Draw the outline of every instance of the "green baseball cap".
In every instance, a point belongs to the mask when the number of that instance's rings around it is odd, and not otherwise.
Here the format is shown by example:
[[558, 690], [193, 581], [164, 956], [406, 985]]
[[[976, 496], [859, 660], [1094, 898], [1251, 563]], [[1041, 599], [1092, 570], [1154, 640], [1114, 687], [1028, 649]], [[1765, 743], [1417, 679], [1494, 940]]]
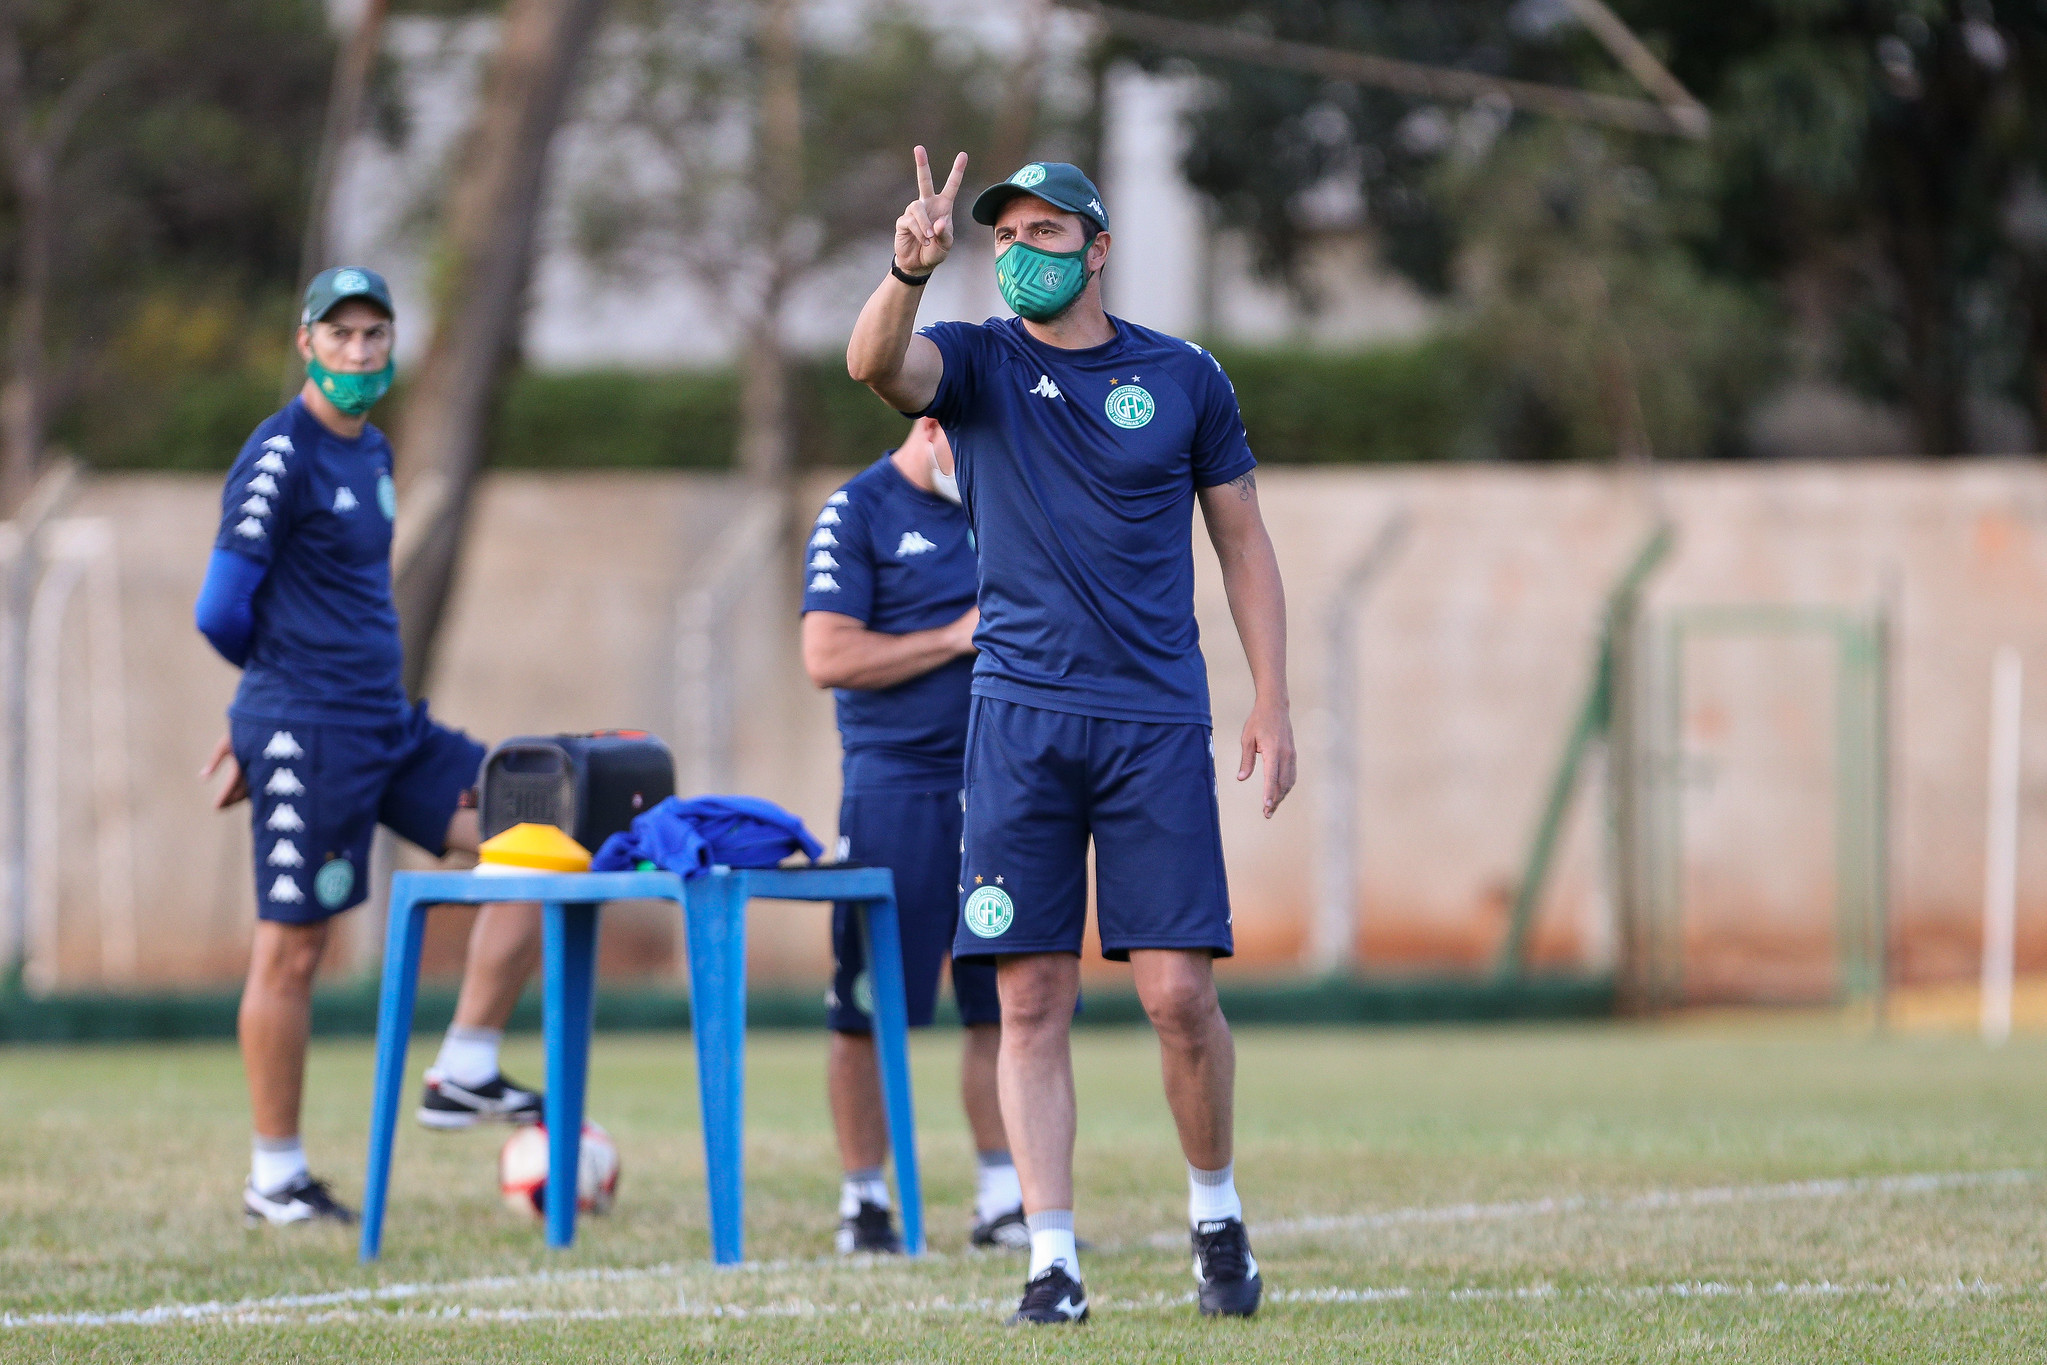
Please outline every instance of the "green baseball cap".
[[1096, 186], [1077, 166], [1061, 162], [1034, 162], [1025, 165], [1007, 180], [990, 186], [979, 195], [973, 204], [971, 215], [977, 223], [993, 226], [1008, 203], [1020, 195], [1030, 195], [1089, 220], [1105, 232], [1109, 227], [1108, 216]]
[[375, 303], [389, 316], [395, 317], [395, 309], [387, 283], [378, 272], [358, 267], [334, 267], [321, 272], [309, 283], [304, 297], [301, 324], [306, 325], [325, 318], [337, 306], [348, 299], [363, 298]]

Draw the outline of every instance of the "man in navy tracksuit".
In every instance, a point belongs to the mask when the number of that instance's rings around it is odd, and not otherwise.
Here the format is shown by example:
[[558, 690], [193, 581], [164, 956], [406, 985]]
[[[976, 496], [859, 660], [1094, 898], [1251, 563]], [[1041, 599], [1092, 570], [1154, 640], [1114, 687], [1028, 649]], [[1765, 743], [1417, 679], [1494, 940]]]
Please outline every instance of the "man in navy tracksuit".
[[[394, 318], [388, 287], [372, 270], [340, 268], [323, 271], [308, 287], [297, 342], [309, 376], [299, 395], [251, 434], [227, 476], [215, 545], [196, 610], [197, 626], [223, 657], [243, 670], [225, 734], [201, 776], [226, 769], [216, 808], [251, 800], [258, 917], [238, 1027], [251, 1094], [255, 1138], [243, 1213], [253, 1223], [352, 1222], [354, 1215], [308, 1172], [299, 1126], [312, 982], [334, 917], [367, 897], [371, 835], [379, 822], [435, 855], [478, 845], [477, 813], [463, 800], [477, 780], [485, 748], [462, 732], [441, 726], [405, 696], [390, 561], [395, 499], [391, 446], [365, 416], [391, 383]], [[541, 1097], [504, 1079], [496, 1062], [501, 1030], [538, 957], [538, 915], [531, 905], [492, 905], [476, 920], [456, 1020], [429, 1075], [419, 1119], [432, 1128], [460, 1128], [484, 1119], [538, 1121]]]
[[[909, 1023], [931, 1023], [939, 978], [957, 929], [962, 810], [961, 780], [974, 652], [976, 556], [956, 487], [936, 461], [945, 438], [935, 420], [916, 421], [905, 442], [829, 496], [806, 541], [803, 646], [806, 669], [816, 686], [833, 688], [844, 754], [839, 857], [894, 871], [900, 914]], [[848, 906], [834, 907], [829, 1095], [844, 1171], [837, 1242], [840, 1253], [900, 1251], [881, 1168], [888, 1142], [868, 1013], [871, 995], [860, 936]], [[992, 964], [953, 961], [954, 995], [966, 1032], [960, 1089], [979, 1158], [974, 1245], [1021, 1247], [1027, 1243], [1020, 1184], [1005, 1141], [995, 1086], [1000, 1016]]]
[[962, 902], [955, 960], [996, 960], [1004, 1029], [999, 1064], [1003, 1116], [1022, 1180], [1032, 1259], [1015, 1323], [1084, 1322], [1089, 1312], [1072, 1230], [1075, 1105], [1069, 1034], [1088, 904], [1087, 862], [1093, 848], [1098, 929], [1105, 957], [1130, 962], [1137, 992], [1159, 1035], [1166, 1093], [1187, 1165], [1190, 1234], [1202, 1314], [1249, 1316], [1263, 1295], [1233, 1176], [1234, 1047], [1216, 995], [1212, 960], [1233, 952], [1206, 675], [1193, 608], [1192, 518], [1200, 507], [1257, 693], [1240, 739], [1239, 781], [1265, 756], [1264, 814], [1271, 817], [1294, 782], [1295, 757], [1286, 680], [1284, 600], [1276, 556], [1259, 511], [1254, 463], [1230, 381], [1203, 348], [1106, 314], [1100, 284], [1111, 250], [1108, 211], [1089, 177], [1068, 163], [1032, 162], [977, 197], [971, 216], [993, 231], [997, 285], [1015, 317], [915, 328], [921, 287], [949, 254], [964, 155], [938, 190], [922, 147], [915, 149], [919, 194], [897, 222], [892, 267], [865, 305], [848, 346], [848, 372], [906, 415], [934, 417], [944, 426], [979, 555], [981, 611], [966, 762]]

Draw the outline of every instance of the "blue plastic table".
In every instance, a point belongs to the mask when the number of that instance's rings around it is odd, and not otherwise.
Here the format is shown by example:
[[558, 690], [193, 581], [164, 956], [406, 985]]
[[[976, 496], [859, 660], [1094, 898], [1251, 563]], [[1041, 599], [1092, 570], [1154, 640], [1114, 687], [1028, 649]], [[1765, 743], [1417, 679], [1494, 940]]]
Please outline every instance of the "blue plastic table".
[[909, 1068], [900, 936], [892, 874], [884, 868], [719, 869], [687, 881], [669, 872], [549, 873], [480, 876], [470, 872], [400, 872], [393, 875], [379, 1014], [372, 1118], [359, 1254], [365, 1262], [379, 1256], [427, 910], [439, 904], [526, 901], [543, 902], [543, 1027], [546, 1062], [545, 1120], [551, 1146], [546, 1199], [546, 1239], [550, 1246], [567, 1247], [574, 1239], [578, 1163], [594, 1005], [599, 910], [605, 900], [656, 899], [679, 902], [684, 911], [713, 1252], [716, 1262], [730, 1265], [743, 1259], [743, 1062], [745, 1027], [745, 931], [747, 903], [754, 898], [853, 902], [860, 909], [870, 975], [878, 1066], [891, 1138], [908, 1252], [921, 1255], [925, 1247]]

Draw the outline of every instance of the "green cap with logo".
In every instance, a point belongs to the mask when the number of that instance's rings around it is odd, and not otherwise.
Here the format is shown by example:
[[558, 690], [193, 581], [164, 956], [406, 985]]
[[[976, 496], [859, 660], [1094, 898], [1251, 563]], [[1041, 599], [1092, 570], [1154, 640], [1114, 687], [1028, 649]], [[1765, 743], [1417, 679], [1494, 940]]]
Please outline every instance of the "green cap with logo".
[[389, 316], [395, 317], [395, 310], [387, 283], [376, 271], [351, 266], [330, 268], [319, 273], [308, 285], [304, 298], [301, 326], [323, 319], [339, 304], [350, 299], [361, 298], [373, 302]]
[[971, 212], [976, 223], [993, 226], [1008, 203], [1019, 195], [1030, 195], [1089, 220], [1100, 230], [1108, 231], [1108, 216], [1098, 191], [1092, 181], [1076, 166], [1060, 162], [1034, 162], [1025, 165], [1007, 180], [988, 187], [976, 199]]

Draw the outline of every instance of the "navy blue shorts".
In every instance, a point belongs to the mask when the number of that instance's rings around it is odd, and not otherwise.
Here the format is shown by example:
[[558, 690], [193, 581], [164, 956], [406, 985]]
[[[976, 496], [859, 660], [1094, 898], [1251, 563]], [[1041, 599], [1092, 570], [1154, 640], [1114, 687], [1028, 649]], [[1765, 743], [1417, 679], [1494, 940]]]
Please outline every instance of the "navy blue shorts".
[[967, 741], [961, 919], [953, 949], [955, 960], [1021, 953], [1081, 952], [1087, 907], [1086, 868], [1090, 838], [1094, 845], [1098, 926], [1104, 957], [1127, 961], [1131, 949], [1192, 949], [1229, 957], [1233, 944], [1209, 727], [1191, 723], [1157, 723], [1086, 717], [976, 695], [972, 702]]
[[[839, 821], [841, 858], [894, 871], [903, 954], [908, 1022], [915, 1027], [932, 1023], [940, 973], [953, 944], [958, 919], [961, 822], [960, 792], [953, 789], [936, 792], [849, 792], [842, 797]], [[828, 1003], [830, 1029], [841, 1032], [870, 1033], [871, 986], [865, 970], [864, 945], [848, 904], [834, 905], [832, 930], [835, 970]], [[963, 1024], [998, 1024], [1000, 1017], [993, 964], [952, 962], [953, 993]]]
[[464, 792], [476, 784], [486, 749], [466, 734], [435, 724], [421, 701], [404, 720], [379, 726], [231, 718], [231, 742], [251, 796], [258, 915], [264, 920], [311, 924], [358, 905], [367, 896], [371, 837], [379, 822], [437, 857], [445, 851], [445, 834]]

